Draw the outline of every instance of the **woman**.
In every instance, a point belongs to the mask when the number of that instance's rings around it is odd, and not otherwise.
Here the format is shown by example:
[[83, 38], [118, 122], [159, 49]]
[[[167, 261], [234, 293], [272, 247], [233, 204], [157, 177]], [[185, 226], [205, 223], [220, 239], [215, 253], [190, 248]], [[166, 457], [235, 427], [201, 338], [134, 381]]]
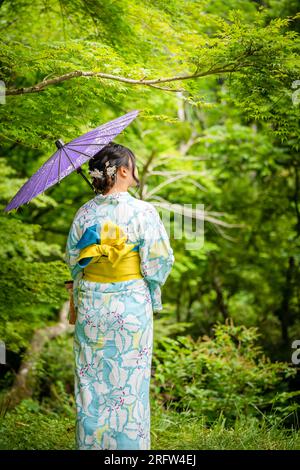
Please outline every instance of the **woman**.
[[74, 335], [76, 422], [76, 449], [151, 449], [149, 391], [151, 372], [153, 333], [153, 311], [162, 310], [160, 286], [164, 284], [175, 260], [165, 228], [156, 209], [151, 203], [137, 199], [128, 193], [128, 187], [139, 185], [134, 154], [127, 148], [112, 142], [107, 145], [89, 161], [89, 169], [97, 195], [86, 203], [77, 211], [70, 229], [66, 246], [66, 262], [69, 266], [74, 283], [73, 298], [77, 316]]

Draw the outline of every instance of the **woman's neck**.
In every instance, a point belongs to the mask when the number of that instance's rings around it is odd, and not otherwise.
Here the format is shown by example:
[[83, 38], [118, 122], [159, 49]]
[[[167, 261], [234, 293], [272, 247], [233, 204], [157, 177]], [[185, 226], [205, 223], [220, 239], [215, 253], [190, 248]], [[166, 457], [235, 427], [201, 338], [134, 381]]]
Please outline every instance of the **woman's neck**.
[[119, 192], [127, 192], [127, 188], [118, 187], [114, 187], [112, 188], [107, 192], [102, 194], [107, 195]]

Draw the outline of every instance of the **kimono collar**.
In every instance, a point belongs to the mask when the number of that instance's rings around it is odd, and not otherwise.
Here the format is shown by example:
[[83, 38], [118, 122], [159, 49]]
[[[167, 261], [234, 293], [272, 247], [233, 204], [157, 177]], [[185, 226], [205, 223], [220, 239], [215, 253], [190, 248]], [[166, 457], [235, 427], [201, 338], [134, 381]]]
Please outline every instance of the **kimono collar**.
[[105, 194], [100, 194], [96, 195], [94, 199], [101, 201], [112, 200], [117, 200], [125, 198], [129, 196], [131, 196], [128, 191], [120, 191], [116, 192], [104, 195]]

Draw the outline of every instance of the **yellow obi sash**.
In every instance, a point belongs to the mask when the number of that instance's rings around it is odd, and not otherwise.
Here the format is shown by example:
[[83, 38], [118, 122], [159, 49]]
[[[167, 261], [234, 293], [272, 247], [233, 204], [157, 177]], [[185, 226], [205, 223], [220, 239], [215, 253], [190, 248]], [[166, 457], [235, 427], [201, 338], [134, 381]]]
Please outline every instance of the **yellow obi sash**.
[[140, 271], [140, 257], [138, 252], [129, 252], [122, 260], [119, 264], [117, 268], [113, 268], [111, 263], [108, 258], [101, 257], [99, 261], [95, 263], [91, 263], [84, 269], [83, 278], [90, 281], [101, 282], [117, 282], [124, 281], [132, 279], [138, 279], [143, 277]]
[[86, 258], [90, 258], [90, 261], [86, 260], [88, 264], [84, 265], [83, 274], [83, 279], [95, 282], [119, 282], [134, 279], [139, 279], [143, 277], [140, 268], [140, 258], [139, 253], [135, 244], [126, 244], [127, 236], [119, 226], [108, 220], [102, 224], [101, 229], [100, 243], [92, 243], [82, 249], [76, 261], [78, 262]]

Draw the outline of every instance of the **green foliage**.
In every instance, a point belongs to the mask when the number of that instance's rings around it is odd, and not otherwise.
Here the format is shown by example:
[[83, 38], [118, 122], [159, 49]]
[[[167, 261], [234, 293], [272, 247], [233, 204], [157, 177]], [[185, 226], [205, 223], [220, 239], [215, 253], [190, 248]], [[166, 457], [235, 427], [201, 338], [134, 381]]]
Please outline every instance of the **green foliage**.
[[[218, 9], [211, 9], [210, 2], [196, 1], [190, 2], [176, 1], [167, 9], [161, 2], [121, 1], [116, 8], [113, 2], [85, 2], [81, 0], [74, 2], [63, 2], [60, 7], [55, 0], [47, 1], [47, 9], [41, 0], [29, 5], [31, 13], [29, 19], [27, 1], [21, 5], [15, 18], [14, 2], [6, 1], [0, 11], [0, 19], [7, 28], [6, 39], [2, 43], [0, 61], [3, 79], [9, 89], [31, 86], [53, 77], [59, 77], [74, 71], [97, 72], [134, 80], [189, 75], [196, 75], [192, 80], [180, 80], [180, 88], [183, 98], [201, 108], [206, 103], [201, 96], [201, 77], [232, 74], [229, 85], [235, 96], [235, 103], [246, 111], [249, 118], [268, 120], [275, 124], [277, 134], [287, 140], [292, 118], [286, 115], [298, 112], [297, 107], [293, 107], [290, 99], [292, 82], [299, 77], [299, 63], [297, 59], [299, 48], [299, 39], [297, 33], [289, 29], [296, 17], [270, 19], [270, 8], [254, 8], [252, 2], [244, 2], [239, 10], [234, 3], [222, 8], [223, 16]], [[80, 77], [50, 85], [41, 92], [20, 96], [7, 96], [7, 105], [0, 107], [2, 118], [2, 134], [5, 138], [36, 148], [49, 149], [49, 143], [62, 134], [66, 139], [84, 131], [86, 125], [93, 125], [100, 112], [108, 117], [107, 104], [124, 108], [124, 102], [132, 103], [156, 116], [154, 108], [148, 105], [149, 93], [135, 85], [102, 77]], [[286, 109], [284, 113], [276, 105], [278, 98], [285, 99]], [[177, 80], [166, 84], [170, 90], [177, 90]], [[30, 113], [30, 121], [24, 118]], [[160, 108], [158, 115], [163, 114]]]
[[38, 400], [45, 409], [68, 416], [72, 416], [75, 408], [74, 397], [74, 372], [73, 349], [73, 335], [62, 335], [48, 342], [45, 346], [35, 368], [35, 375], [37, 379], [34, 394], [34, 398]]
[[[64, 287], [64, 280], [69, 279], [69, 272], [63, 260], [63, 254], [58, 243], [48, 243], [40, 238], [41, 225], [35, 224], [26, 224], [17, 216], [0, 215], [0, 222], [2, 233], [2, 243], [0, 249], [0, 259], [2, 270], [2, 274], [0, 278], [0, 338], [5, 341], [7, 349], [17, 352], [26, 347], [35, 329], [46, 325], [51, 320], [55, 319], [63, 301], [68, 299], [68, 295]], [[9, 187], [6, 177], [14, 171], [9, 171], [9, 167], [0, 162], [0, 167], [4, 170], [0, 175], [0, 185], [4, 190]], [[49, 199], [47, 206], [52, 204]]]
[[229, 420], [234, 419], [242, 415], [255, 417], [267, 409], [274, 418], [283, 418], [295, 410], [299, 409], [299, 405], [295, 407], [290, 403], [300, 392], [286, 392], [288, 378], [295, 375], [296, 370], [285, 363], [281, 362], [272, 363], [263, 353], [261, 347], [256, 344], [258, 335], [257, 328], [247, 328], [243, 326], [225, 325], [218, 324], [215, 328], [215, 338], [205, 337], [196, 341], [188, 336], [178, 336], [177, 339], [165, 338], [160, 340], [160, 344], [154, 354], [155, 375], [152, 387], [156, 399], [164, 401], [179, 412], [183, 410], [189, 410], [198, 416], [203, 415], [207, 416], [210, 421], [215, 421], [220, 414]]
[[[208, 427], [204, 418], [194, 417], [189, 413], [176, 413], [170, 409], [166, 410], [153, 400], [151, 406], [151, 449], [156, 450], [192, 449], [207, 450], [232, 449], [275, 450], [294, 450], [300, 448], [299, 432], [292, 430], [287, 430], [278, 425], [272, 425], [266, 420], [260, 420], [253, 418], [239, 417], [232, 426], [222, 416]], [[74, 436], [75, 416], [66, 417], [46, 410], [33, 400], [24, 400], [18, 407], [6, 414], [5, 418], [0, 418], [0, 450], [53, 450], [74, 449]]]

